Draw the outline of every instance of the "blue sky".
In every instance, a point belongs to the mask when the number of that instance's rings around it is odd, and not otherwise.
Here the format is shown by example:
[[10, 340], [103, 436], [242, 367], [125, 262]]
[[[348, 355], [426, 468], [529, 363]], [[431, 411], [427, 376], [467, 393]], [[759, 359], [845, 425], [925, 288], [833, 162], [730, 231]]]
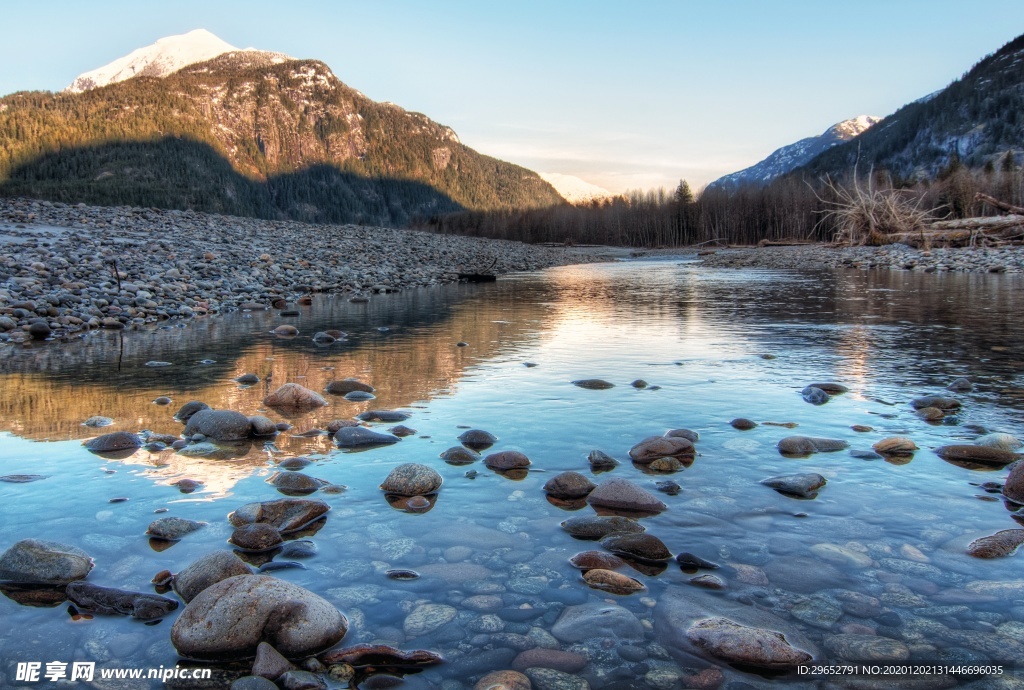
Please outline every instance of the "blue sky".
[[237, 47], [254, 47], [325, 61], [340, 79], [374, 99], [393, 102], [453, 127], [464, 142], [480, 151], [542, 171], [575, 175], [616, 192], [631, 188], [670, 187], [684, 177], [695, 187], [758, 161], [779, 146], [822, 132], [835, 122], [862, 114], [887, 115], [907, 102], [944, 87], [983, 57], [1024, 31], [1024, 3], [1019, 0], [865, 0], [842, 3], [822, 1], [589, 2], [517, 0], [513, 2], [290, 1], [72, 2], [4, 2], [0, 27], [0, 94], [29, 89], [60, 90], [76, 76], [165, 36], [204, 27]]

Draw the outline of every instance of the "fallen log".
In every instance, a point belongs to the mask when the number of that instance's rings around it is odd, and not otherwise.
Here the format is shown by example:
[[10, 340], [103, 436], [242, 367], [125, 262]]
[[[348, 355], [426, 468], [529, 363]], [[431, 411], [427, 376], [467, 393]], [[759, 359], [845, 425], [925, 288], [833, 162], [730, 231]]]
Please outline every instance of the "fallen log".
[[975, 201], [983, 202], [1011, 214], [1024, 214], [1024, 207], [1015, 206], [999, 200], [984, 193], [979, 192], [975, 194]]

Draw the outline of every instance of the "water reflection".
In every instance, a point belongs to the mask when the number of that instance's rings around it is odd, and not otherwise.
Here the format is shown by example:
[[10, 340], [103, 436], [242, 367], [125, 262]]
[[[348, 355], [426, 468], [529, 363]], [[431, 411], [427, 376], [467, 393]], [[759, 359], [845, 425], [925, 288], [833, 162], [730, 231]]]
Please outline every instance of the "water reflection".
[[[310, 496], [331, 506], [325, 519], [271, 551], [245, 555], [251, 563], [324, 596], [348, 614], [353, 625], [347, 641], [441, 650], [450, 661], [417, 677], [430, 688], [452, 678], [472, 688], [478, 654], [506, 649], [535, 628], [548, 635], [567, 605], [604, 602], [607, 595], [586, 586], [568, 559], [584, 547], [559, 526], [568, 517], [592, 513], [584, 501], [549, 500], [542, 487], [556, 473], [574, 469], [596, 482], [625, 477], [663, 498], [669, 510], [637, 518], [674, 553], [690, 552], [716, 564], [726, 589], [707, 596], [718, 605], [756, 602], [830, 650], [842, 633], [908, 640], [922, 659], [999, 658], [1024, 620], [1024, 610], [1008, 609], [1019, 567], [1013, 557], [980, 562], [964, 554], [963, 542], [1016, 525], [1016, 506], [1002, 506], [978, 487], [1000, 475], [942, 461], [933, 450], [989, 431], [1019, 432], [1021, 421], [1021, 279], [1012, 276], [712, 271], [667, 261], [561, 268], [486, 285], [391, 295], [361, 305], [324, 298], [287, 320], [270, 311], [197, 320], [181, 328], [89, 336], [83, 343], [38, 343], [0, 349], [0, 474], [40, 474], [38, 482], [0, 485], [1, 546], [28, 536], [78, 543], [98, 562], [90, 581], [142, 590], [161, 569], [176, 572], [208, 551], [227, 548], [230, 511], [283, 496], [266, 480], [291, 467], [330, 484]], [[261, 401], [281, 383], [295, 382], [322, 393], [328, 382], [351, 376], [374, 385], [376, 400], [356, 402], [328, 394], [328, 406], [288, 418], [292, 429], [221, 458], [139, 450], [123, 461], [93, 457], [78, 442], [100, 432], [144, 429], [177, 436], [183, 428], [171, 416], [187, 399], [285, 421]], [[144, 629], [109, 617], [72, 624], [59, 608], [53, 592], [3, 588], [1, 647], [10, 659], [114, 658], [142, 666], [176, 663], [165, 625]], [[585, 672], [593, 687], [620, 681], [656, 687], [667, 678], [646, 675], [671, 663], [650, 653], [667, 642], [652, 616], [673, 591], [692, 592], [691, 571], [637, 561], [628, 572], [647, 588], [643, 595], [616, 596], [616, 604], [645, 624], [629, 658], [596, 646]], [[350, 454], [313, 431], [375, 409], [403, 409], [416, 432], [389, 446]], [[645, 437], [684, 427], [700, 433], [695, 455], [667, 475], [627, 462], [629, 449]], [[468, 428], [497, 435], [496, 451], [518, 451], [531, 458], [530, 472], [501, 476], [467, 453], [443, 459]], [[385, 494], [378, 488], [394, 465], [426, 463], [444, 477], [438, 493], [416, 500]], [[919, 419], [908, 402], [966, 375], [976, 384], [960, 411], [935, 424]], [[156, 510], [209, 523], [162, 552], [151, 548], [146, 530]], [[818, 472], [829, 484], [814, 500], [797, 502], [758, 483], [767, 477]], [[779, 439], [795, 434], [844, 440], [851, 450], [787, 459], [775, 449]], [[425, 600], [457, 609], [458, 620], [423, 633], [406, 620]], [[883, 437], [909, 435], [920, 449], [897, 462], [882, 462], [869, 448]], [[837, 381], [851, 389], [819, 406], [805, 403], [799, 391], [814, 381]], [[311, 334], [333, 328], [349, 334], [346, 341], [319, 347]], [[620, 461], [600, 475], [590, 470], [592, 450]], [[281, 340], [269, 332], [284, 321], [298, 325], [300, 336]], [[608, 380], [613, 388], [591, 391], [571, 384], [590, 377]], [[115, 425], [98, 430], [81, 425], [92, 415], [112, 417]], [[301, 537], [317, 545], [302, 556], [287, 555]], [[190, 495], [177, 490], [182, 478], [204, 482]], [[739, 416], [759, 423], [747, 432], [728, 425]], [[394, 569], [419, 572], [418, 579], [391, 579]], [[248, 372], [261, 380], [246, 387], [233, 379]], [[151, 403], [162, 394], [175, 399], [170, 406]], [[393, 423], [370, 422], [373, 429], [386, 432]], [[693, 667], [675, 666], [678, 680]]]

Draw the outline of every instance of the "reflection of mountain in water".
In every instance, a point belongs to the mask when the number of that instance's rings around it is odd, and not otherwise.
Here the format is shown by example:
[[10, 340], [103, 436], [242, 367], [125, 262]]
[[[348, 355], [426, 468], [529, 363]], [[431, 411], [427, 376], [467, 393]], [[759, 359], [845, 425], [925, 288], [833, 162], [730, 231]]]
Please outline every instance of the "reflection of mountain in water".
[[[186, 400], [199, 399], [212, 406], [283, 419], [278, 413], [262, 409], [262, 397], [283, 383], [296, 382], [321, 393], [329, 381], [355, 376], [377, 387], [377, 400], [356, 404], [332, 395], [326, 408], [289, 420], [297, 431], [323, 427], [333, 418], [348, 418], [368, 408], [402, 407], [447, 391], [460, 380], [466, 367], [533, 337], [536, 326], [529, 321], [530, 302], [517, 299], [516, 291], [500, 283], [494, 286], [457, 286], [374, 297], [368, 305], [324, 297], [292, 319], [269, 311], [191, 320], [186, 327], [123, 333], [94, 332], [78, 343], [38, 343], [14, 350], [0, 361], [0, 428], [28, 438], [55, 440], [90, 437], [106, 431], [147, 429], [178, 435], [182, 427], [171, 416]], [[336, 329], [349, 333], [347, 341], [317, 347], [310, 339], [316, 331]], [[116, 419], [114, 426], [99, 430], [81, 426], [82, 421], [96, 414]], [[283, 323], [296, 324], [301, 335], [288, 339], [272, 335], [269, 330]], [[244, 373], [257, 373], [262, 382], [250, 387], [239, 387], [232, 379]], [[329, 449], [327, 438], [303, 439], [304, 452]], [[174, 400], [170, 406], [156, 406], [151, 400], [165, 394]], [[170, 361], [171, 366], [147, 367], [149, 361]], [[456, 347], [459, 341], [470, 343], [469, 347]]]

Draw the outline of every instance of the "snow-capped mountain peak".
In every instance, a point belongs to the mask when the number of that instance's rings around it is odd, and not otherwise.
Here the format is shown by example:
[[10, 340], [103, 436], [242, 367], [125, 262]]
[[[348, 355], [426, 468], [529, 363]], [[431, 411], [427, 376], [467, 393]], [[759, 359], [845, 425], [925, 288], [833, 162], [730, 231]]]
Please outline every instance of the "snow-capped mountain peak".
[[745, 184], [765, 185], [773, 179], [808, 163], [827, 149], [852, 139], [883, 119], [867, 115], [861, 115], [833, 125], [820, 135], [806, 138], [775, 150], [765, 159], [750, 167], [723, 177], [711, 183], [708, 188], [734, 189]]
[[197, 29], [184, 34], [165, 37], [148, 46], [136, 50], [106, 65], [79, 75], [66, 90], [70, 92], [80, 92], [139, 76], [164, 77], [186, 66], [211, 59], [225, 53], [239, 50], [205, 29]]
[[583, 204], [613, 196], [611, 192], [599, 186], [587, 182], [575, 176], [566, 174], [538, 172], [538, 175], [549, 184], [567, 201], [572, 204]]

